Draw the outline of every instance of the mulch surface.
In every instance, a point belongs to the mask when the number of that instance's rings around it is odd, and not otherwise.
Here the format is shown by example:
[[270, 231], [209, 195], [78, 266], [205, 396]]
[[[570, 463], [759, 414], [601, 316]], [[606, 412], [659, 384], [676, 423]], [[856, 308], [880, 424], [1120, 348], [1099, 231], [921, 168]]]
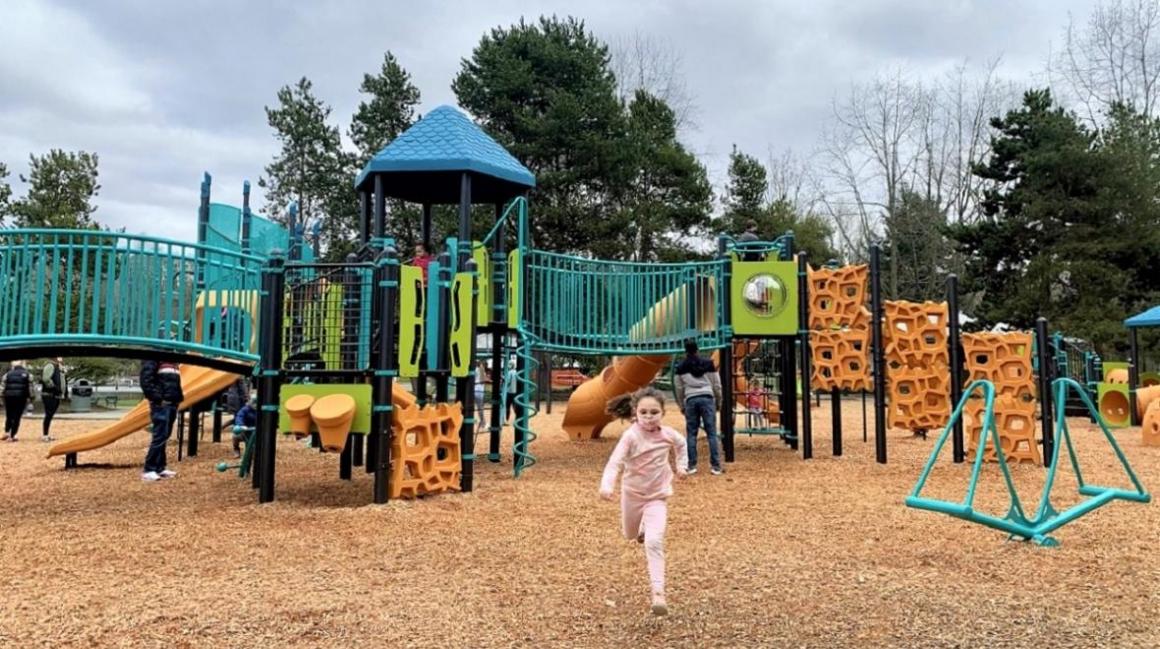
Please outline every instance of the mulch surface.
[[[79, 458], [93, 464], [65, 472], [61, 458], [45, 460], [35, 420], [26, 421], [19, 444], [0, 443], [0, 545], [4, 578], [0, 584], [0, 647], [193, 646], [572, 647], [1160, 647], [1160, 510], [1154, 505], [1114, 502], [1056, 531], [1058, 549], [1007, 540], [1002, 532], [903, 505], [935, 443], [891, 431], [888, 465], [874, 462], [873, 425], [869, 444], [862, 441], [861, 403], [845, 402], [845, 454], [831, 457], [828, 403], [814, 412], [815, 458], [807, 463], [776, 438], [737, 438], [737, 459], [720, 478], [703, 472], [680, 482], [671, 501], [667, 543], [669, 617], [650, 616], [643, 550], [620, 537], [618, 506], [597, 500], [600, 472], [624, 424], [612, 424], [601, 441], [571, 443], [559, 429], [563, 404], [536, 418], [538, 464], [517, 481], [511, 477], [509, 431], [501, 464], [478, 463], [476, 491], [371, 506], [371, 476], [356, 466], [353, 482], [338, 481], [338, 458], [283, 439], [278, 446], [277, 502], [259, 507], [248, 482], [213, 469], [230, 451], [203, 438], [200, 457], [170, 464], [181, 474], [175, 480], [145, 484], [138, 479], [148, 435], [142, 432]], [[1077, 418], [1071, 424], [1085, 478], [1093, 484], [1128, 485], [1099, 430]], [[1160, 489], [1160, 449], [1142, 447], [1138, 429], [1124, 429], [1115, 435], [1146, 487]], [[961, 500], [971, 465], [952, 465], [948, 443], [925, 494]], [[978, 507], [1002, 516], [1008, 504], [997, 466], [985, 469], [977, 500]], [[1045, 472], [1038, 467], [1012, 468], [1027, 510], [1034, 512]], [[1072, 471], [1062, 469], [1052, 499], [1058, 509], [1079, 501]], [[99, 427], [102, 422], [60, 421], [53, 432], [61, 438]], [[683, 430], [682, 419], [670, 405], [666, 422]], [[486, 437], [480, 436], [476, 452], [486, 453]]]

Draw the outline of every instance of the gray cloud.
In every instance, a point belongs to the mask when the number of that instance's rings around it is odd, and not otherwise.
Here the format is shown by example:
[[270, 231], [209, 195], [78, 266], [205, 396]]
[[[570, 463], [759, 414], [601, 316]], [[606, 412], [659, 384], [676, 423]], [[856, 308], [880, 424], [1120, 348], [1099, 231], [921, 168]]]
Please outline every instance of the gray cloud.
[[1037, 0], [1013, 4], [996, 0], [883, 0], [862, 2], [662, 1], [628, 3], [591, 0], [581, 5], [571, 2], [359, 2], [297, 3], [196, 0], [188, 2], [7, 0], [0, 10], [0, 158], [18, 173], [26, 168], [28, 154], [56, 148], [93, 150], [101, 155], [102, 191], [98, 219], [139, 232], [192, 240], [201, 171], [214, 173], [216, 201], [239, 203], [243, 178], [255, 183], [277, 148], [262, 111], [279, 88], [305, 75], [314, 81], [317, 94], [333, 107], [332, 122], [345, 128], [359, 100], [357, 87], [363, 73], [376, 71], [385, 50], [394, 52], [423, 93], [423, 111], [455, 100], [449, 83], [487, 30], [544, 14], [578, 14], [598, 36], [611, 41], [638, 33], [666, 43], [681, 53], [687, 88], [696, 104], [696, 127], [684, 136], [719, 181], [733, 143], [756, 155], [786, 148], [807, 152], [816, 142], [828, 118], [831, 98], [857, 80], [896, 67], [934, 78], [967, 58], [978, 63], [1002, 54], [1004, 76], [1029, 80], [1040, 72], [1071, 11], [1082, 18], [1094, 2], [1075, 0]]

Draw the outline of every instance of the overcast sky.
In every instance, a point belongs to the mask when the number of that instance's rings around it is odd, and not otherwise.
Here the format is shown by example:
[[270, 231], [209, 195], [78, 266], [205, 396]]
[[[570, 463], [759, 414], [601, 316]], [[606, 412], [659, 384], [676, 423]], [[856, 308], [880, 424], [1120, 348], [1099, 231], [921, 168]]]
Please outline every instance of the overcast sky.
[[334, 0], [318, 2], [195, 0], [0, 0], [0, 160], [10, 166], [17, 196], [25, 190], [14, 176], [27, 171], [28, 155], [58, 148], [99, 153], [101, 186], [96, 219], [109, 226], [185, 240], [195, 239], [199, 181], [204, 170], [214, 175], [214, 201], [240, 204], [242, 180], [256, 182], [278, 149], [262, 107], [274, 102], [277, 89], [305, 75], [314, 82], [316, 94], [333, 107], [332, 121], [345, 131], [359, 98], [357, 88], [364, 73], [376, 72], [387, 49], [395, 54], [422, 93], [421, 112], [455, 100], [449, 84], [486, 30], [543, 14], [577, 15], [600, 37], [611, 42], [637, 34], [680, 50], [687, 89], [696, 106], [695, 127], [683, 136], [719, 183], [732, 143], [760, 157], [788, 148], [805, 153], [815, 145], [829, 114], [831, 100], [859, 80], [899, 67], [916, 76], [933, 78], [966, 59], [977, 64], [1001, 55], [1001, 76], [1041, 83], [1050, 51], [1057, 50], [1070, 12], [1082, 22], [1096, 3], [1092, 0], [845, 0], [586, 1], [576, 2]]

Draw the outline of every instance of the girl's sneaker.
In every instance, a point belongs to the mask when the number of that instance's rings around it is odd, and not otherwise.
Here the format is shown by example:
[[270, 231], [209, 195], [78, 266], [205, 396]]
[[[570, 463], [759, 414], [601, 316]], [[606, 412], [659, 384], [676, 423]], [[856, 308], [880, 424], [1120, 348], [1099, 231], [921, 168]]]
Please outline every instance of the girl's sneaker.
[[156, 472], [152, 471], [148, 471], [141, 474], [141, 480], [151, 482], [158, 481], [161, 479], [160, 475]]
[[660, 593], [653, 593], [652, 597], [651, 608], [652, 613], [657, 616], [664, 616], [668, 614], [668, 610], [664, 595]]
[[176, 477], [177, 473], [172, 470], [165, 469], [157, 473], [161, 479], [162, 478], [167, 479]]

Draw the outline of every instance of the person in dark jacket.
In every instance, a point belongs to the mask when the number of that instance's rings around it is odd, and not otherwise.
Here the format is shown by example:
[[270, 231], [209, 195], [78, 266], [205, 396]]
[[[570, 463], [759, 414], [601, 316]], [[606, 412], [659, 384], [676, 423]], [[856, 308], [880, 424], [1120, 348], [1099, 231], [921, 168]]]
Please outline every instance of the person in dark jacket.
[[53, 418], [59, 407], [60, 401], [63, 395], [64, 381], [61, 368], [64, 360], [60, 357], [56, 357], [53, 361], [45, 364], [41, 376], [41, 397], [44, 407], [44, 413], [42, 441], [47, 442], [52, 441], [50, 434], [50, 429]]
[[724, 472], [720, 459], [716, 421], [717, 411], [720, 407], [722, 398], [721, 379], [712, 361], [699, 355], [696, 341], [690, 339], [685, 343], [686, 357], [676, 366], [675, 389], [678, 403], [682, 406], [685, 415], [689, 474], [695, 473], [698, 459], [696, 444], [698, 430], [703, 426], [708, 440], [712, 475], [719, 475]]
[[241, 442], [250, 443], [251, 436], [257, 424], [258, 415], [257, 406], [257, 399], [254, 395], [236, 413], [233, 423], [232, 449], [235, 457], [241, 457]]
[[166, 465], [166, 446], [178, 413], [178, 409], [184, 398], [181, 383], [180, 369], [176, 363], [148, 360], [142, 362], [139, 380], [144, 397], [149, 401], [152, 426], [152, 439], [146, 455], [142, 479], [146, 481], [155, 481], [176, 476], [176, 472], [168, 469]]
[[757, 223], [753, 220], [748, 220], [746, 226], [746, 230], [735, 240], [742, 245], [742, 250], [741, 261], [761, 261], [764, 255], [752, 245], [760, 241]]
[[4, 384], [3, 390], [4, 404], [6, 414], [4, 439], [13, 442], [17, 442], [17, 436], [21, 421], [32, 395], [31, 391], [32, 383], [31, 374], [23, 367], [23, 361], [17, 360], [12, 362], [12, 367], [5, 375], [3, 380]]

